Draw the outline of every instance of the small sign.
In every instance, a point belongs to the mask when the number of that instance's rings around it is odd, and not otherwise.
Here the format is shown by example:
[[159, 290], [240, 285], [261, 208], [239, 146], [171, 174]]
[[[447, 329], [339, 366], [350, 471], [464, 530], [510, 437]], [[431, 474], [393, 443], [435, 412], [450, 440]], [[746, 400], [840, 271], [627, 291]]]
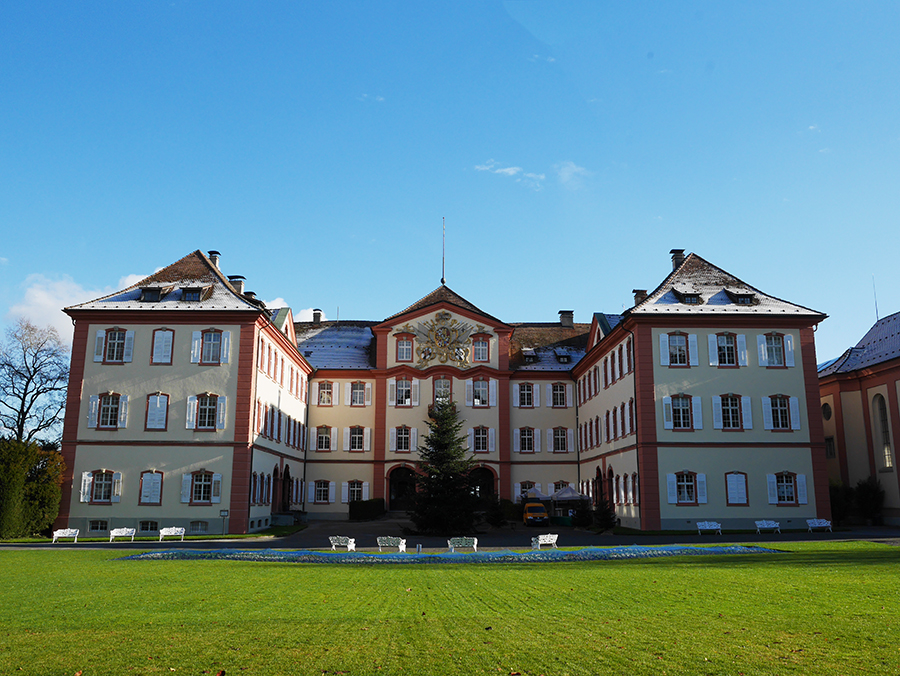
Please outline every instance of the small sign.
[[225, 518], [229, 516], [229, 510], [220, 510], [220, 517]]

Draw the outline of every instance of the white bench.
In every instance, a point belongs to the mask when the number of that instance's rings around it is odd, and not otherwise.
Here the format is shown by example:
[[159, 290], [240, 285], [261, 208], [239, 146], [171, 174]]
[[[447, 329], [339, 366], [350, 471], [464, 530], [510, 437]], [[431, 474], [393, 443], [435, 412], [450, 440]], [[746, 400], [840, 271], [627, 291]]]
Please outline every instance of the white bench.
[[473, 537], [456, 537], [448, 540], [449, 553], [455, 553], [456, 547], [472, 547], [477, 553], [477, 538]]
[[77, 538], [79, 534], [79, 529], [60, 529], [53, 532], [52, 543], [56, 543], [58, 539], [63, 538], [74, 538], [74, 543], [77, 543]]
[[130, 537], [131, 541], [133, 542], [135, 536], [136, 530], [133, 528], [118, 528], [110, 530], [110, 542], [113, 542], [116, 537]]
[[717, 534], [721, 535], [721, 525], [719, 522], [711, 521], [702, 521], [696, 523], [698, 534], [702, 534], [704, 530], [705, 531], [711, 531]]
[[380, 536], [376, 538], [380, 553], [382, 551], [382, 547], [398, 547], [398, 553], [406, 553], [406, 540], [398, 537]]
[[832, 532], [832, 525], [831, 521], [823, 519], [807, 519], [808, 532], [813, 532], [813, 529], [820, 528]]
[[169, 536], [180, 536], [181, 541], [183, 541], [185, 533], [185, 528], [181, 527], [169, 527], [167, 528], [163, 528], [159, 530], [159, 541], [162, 541], [164, 537]]
[[348, 551], [355, 551], [355, 539], [344, 536], [330, 536], [329, 539], [332, 550], [335, 550], [336, 546], [346, 546]]
[[554, 548], [558, 548], [557, 546], [558, 534], [543, 534], [532, 538], [531, 542], [532, 544], [532, 549], [540, 550], [541, 545], [550, 545]]
[[756, 527], [757, 531], [757, 534], [760, 534], [762, 530], [771, 530], [775, 533], [780, 533], [780, 522], [769, 520], [760, 520], [755, 522]]

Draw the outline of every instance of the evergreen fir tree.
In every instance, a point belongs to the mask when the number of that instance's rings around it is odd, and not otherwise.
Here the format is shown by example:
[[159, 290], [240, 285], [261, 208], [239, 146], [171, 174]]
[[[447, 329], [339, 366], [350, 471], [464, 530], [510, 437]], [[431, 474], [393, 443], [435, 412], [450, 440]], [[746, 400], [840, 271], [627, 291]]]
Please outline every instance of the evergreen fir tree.
[[414, 508], [410, 515], [418, 532], [461, 536], [470, 532], [474, 525], [477, 499], [472, 493], [469, 475], [475, 464], [474, 456], [467, 454], [467, 439], [459, 434], [463, 424], [459, 419], [455, 405], [451, 402], [437, 402], [430, 411], [429, 432], [423, 439], [424, 443], [419, 449], [420, 458], [417, 463], [416, 490]]
[[613, 529], [617, 523], [617, 517], [614, 506], [606, 499], [604, 488], [605, 482], [601, 480], [597, 482], [598, 492], [598, 502], [594, 509], [594, 525], [602, 532]]

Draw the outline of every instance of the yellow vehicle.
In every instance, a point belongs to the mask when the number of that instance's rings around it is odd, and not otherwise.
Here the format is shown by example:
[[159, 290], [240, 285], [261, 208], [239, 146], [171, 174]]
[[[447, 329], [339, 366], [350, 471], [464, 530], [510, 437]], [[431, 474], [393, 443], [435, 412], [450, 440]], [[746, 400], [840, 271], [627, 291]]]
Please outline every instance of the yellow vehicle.
[[527, 526], [534, 525], [549, 524], [549, 517], [546, 509], [542, 503], [526, 503], [524, 507], [523, 516], [524, 524]]

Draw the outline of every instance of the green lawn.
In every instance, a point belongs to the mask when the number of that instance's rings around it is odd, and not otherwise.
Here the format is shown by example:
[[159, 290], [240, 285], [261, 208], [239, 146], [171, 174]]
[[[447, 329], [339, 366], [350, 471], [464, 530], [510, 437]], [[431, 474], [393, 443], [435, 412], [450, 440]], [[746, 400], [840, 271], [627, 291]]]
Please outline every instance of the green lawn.
[[77, 550], [0, 551], [0, 674], [214, 674], [412, 674], [780, 674], [897, 674], [900, 664], [900, 548], [866, 543], [779, 543], [782, 554], [537, 564], [322, 565], [215, 561], [115, 561], [125, 552]]

